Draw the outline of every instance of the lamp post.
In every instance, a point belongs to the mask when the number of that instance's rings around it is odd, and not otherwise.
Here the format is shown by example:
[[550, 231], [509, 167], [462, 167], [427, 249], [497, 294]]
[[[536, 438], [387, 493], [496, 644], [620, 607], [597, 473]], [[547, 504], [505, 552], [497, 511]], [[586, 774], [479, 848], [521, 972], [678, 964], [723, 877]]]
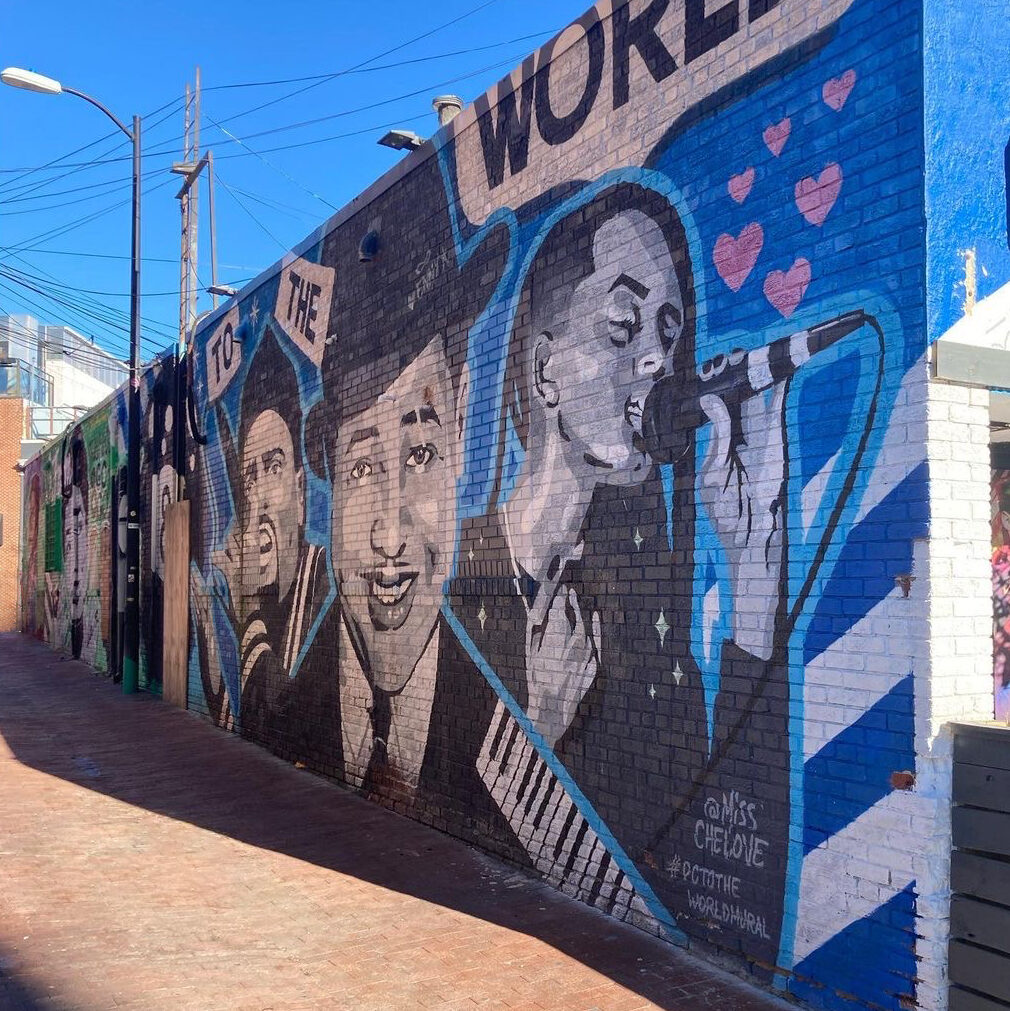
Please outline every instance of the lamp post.
[[130, 384], [127, 421], [127, 518], [126, 561], [127, 571], [124, 639], [122, 663], [122, 683], [124, 693], [136, 692], [138, 685], [139, 650], [140, 529], [139, 520], [140, 492], [140, 400], [139, 387], [140, 335], [140, 251], [141, 121], [139, 116], [133, 117], [131, 130], [103, 104], [85, 93], [63, 85], [57, 80], [27, 70], [11, 67], [0, 72], [0, 81], [15, 88], [51, 95], [65, 93], [77, 96], [99, 109], [125, 134], [132, 144], [132, 232], [130, 300]]

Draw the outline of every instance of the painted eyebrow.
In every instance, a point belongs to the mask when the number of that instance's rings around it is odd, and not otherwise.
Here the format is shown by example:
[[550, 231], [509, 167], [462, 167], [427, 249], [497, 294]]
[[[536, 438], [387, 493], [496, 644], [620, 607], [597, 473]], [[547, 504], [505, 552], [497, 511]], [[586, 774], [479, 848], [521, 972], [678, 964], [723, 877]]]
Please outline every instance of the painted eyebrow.
[[349, 453], [356, 444], [378, 438], [379, 434], [377, 427], [373, 426], [368, 428], [355, 430], [352, 434], [346, 446], [345, 453]]
[[626, 287], [640, 299], [644, 299], [650, 294], [650, 289], [646, 287], [625, 273], [621, 273], [608, 290], [612, 291], [620, 286]]
[[279, 459], [281, 465], [286, 461], [286, 455], [282, 448], [278, 447], [264, 452], [261, 457], [264, 469], [272, 462]]
[[401, 418], [401, 427], [406, 427], [418, 423], [423, 424], [429, 422], [433, 422], [441, 428], [440, 418], [436, 410], [431, 405], [423, 405], [419, 411], [410, 411]]

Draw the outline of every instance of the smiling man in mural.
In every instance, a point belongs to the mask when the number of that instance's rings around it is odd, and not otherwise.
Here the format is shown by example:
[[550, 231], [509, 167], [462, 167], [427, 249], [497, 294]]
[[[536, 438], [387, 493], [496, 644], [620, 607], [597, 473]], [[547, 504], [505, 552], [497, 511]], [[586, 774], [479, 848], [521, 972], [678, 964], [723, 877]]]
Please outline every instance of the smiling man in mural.
[[[469, 380], [465, 363], [467, 331], [498, 284], [507, 238], [497, 234], [461, 268], [457, 268], [437, 164], [432, 159], [398, 190], [370, 205], [366, 218], [353, 219], [324, 240], [321, 261], [339, 275], [322, 364], [323, 398], [308, 418], [306, 443], [317, 449], [313, 466], [332, 486], [332, 560], [338, 595], [291, 689], [280, 721], [285, 754], [325, 770], [370, 795], [470, 839], [486, 832], [499, 852], [523, 863], [525, 856], [478, 779], [475, 761], [495, 703], [494, 694], [442, 616], [443, 588], [451, 573], [455, 545], [457, 483], [462, 473]], [[375, 261], [359, 262], [358, 242], [373, 227], [380, 237]], [[435, 210], [421, 223], [402, 213], [403, 202]]]

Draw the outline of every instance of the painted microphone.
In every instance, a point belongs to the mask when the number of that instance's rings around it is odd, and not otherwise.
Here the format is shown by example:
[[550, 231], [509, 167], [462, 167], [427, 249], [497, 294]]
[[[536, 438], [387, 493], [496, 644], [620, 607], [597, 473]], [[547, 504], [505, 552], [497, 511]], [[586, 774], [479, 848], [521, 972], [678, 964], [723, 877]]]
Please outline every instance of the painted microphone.
[[709, 420], [700, 403], [701, 397], [709, 393], [722, 399], [732, 414], [744, 401], [793, 376], [811, 357], [859, 329], [869, 318], [863, 310], [856, 310], [784, 337], [748, 352], [740, 349], [718, 355], [702, 364], [694, 376], [685, 376], [683, 372], [675, 372], [659, 380], [647, 397], [643, 411], [642, 432], [646, 450], [656, 463], [668, 463], [677, 461], [688, 448], [693, 431]]

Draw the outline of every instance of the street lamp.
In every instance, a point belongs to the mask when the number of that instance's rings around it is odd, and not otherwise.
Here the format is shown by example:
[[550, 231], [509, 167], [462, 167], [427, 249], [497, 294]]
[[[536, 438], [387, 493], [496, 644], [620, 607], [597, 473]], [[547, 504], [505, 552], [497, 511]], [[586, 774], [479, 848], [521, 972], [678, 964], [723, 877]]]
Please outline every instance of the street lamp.
[[101, 102], [78, 90], [62, 85], [59, 81], [28, 70], [11, 67], [0, 72], [0, 81], [12, 87], [49, 95], [70, 94], [85, 100], [103, 112], [126, 136], [132, 144], [132, 233], [130, 301], [130, 390], [128, 400], [127, 435], [127, 525], [126, 562], [127, 567], [124, 642], [122, 662], [122, 684], [124, 693], [136, 692], [138, 685], [139, 641], [140, 479], [140, 404], [139, 381], [140, 345], [140, 253], [141, 121], [139, 116], [133, 116], [131, 131]]

